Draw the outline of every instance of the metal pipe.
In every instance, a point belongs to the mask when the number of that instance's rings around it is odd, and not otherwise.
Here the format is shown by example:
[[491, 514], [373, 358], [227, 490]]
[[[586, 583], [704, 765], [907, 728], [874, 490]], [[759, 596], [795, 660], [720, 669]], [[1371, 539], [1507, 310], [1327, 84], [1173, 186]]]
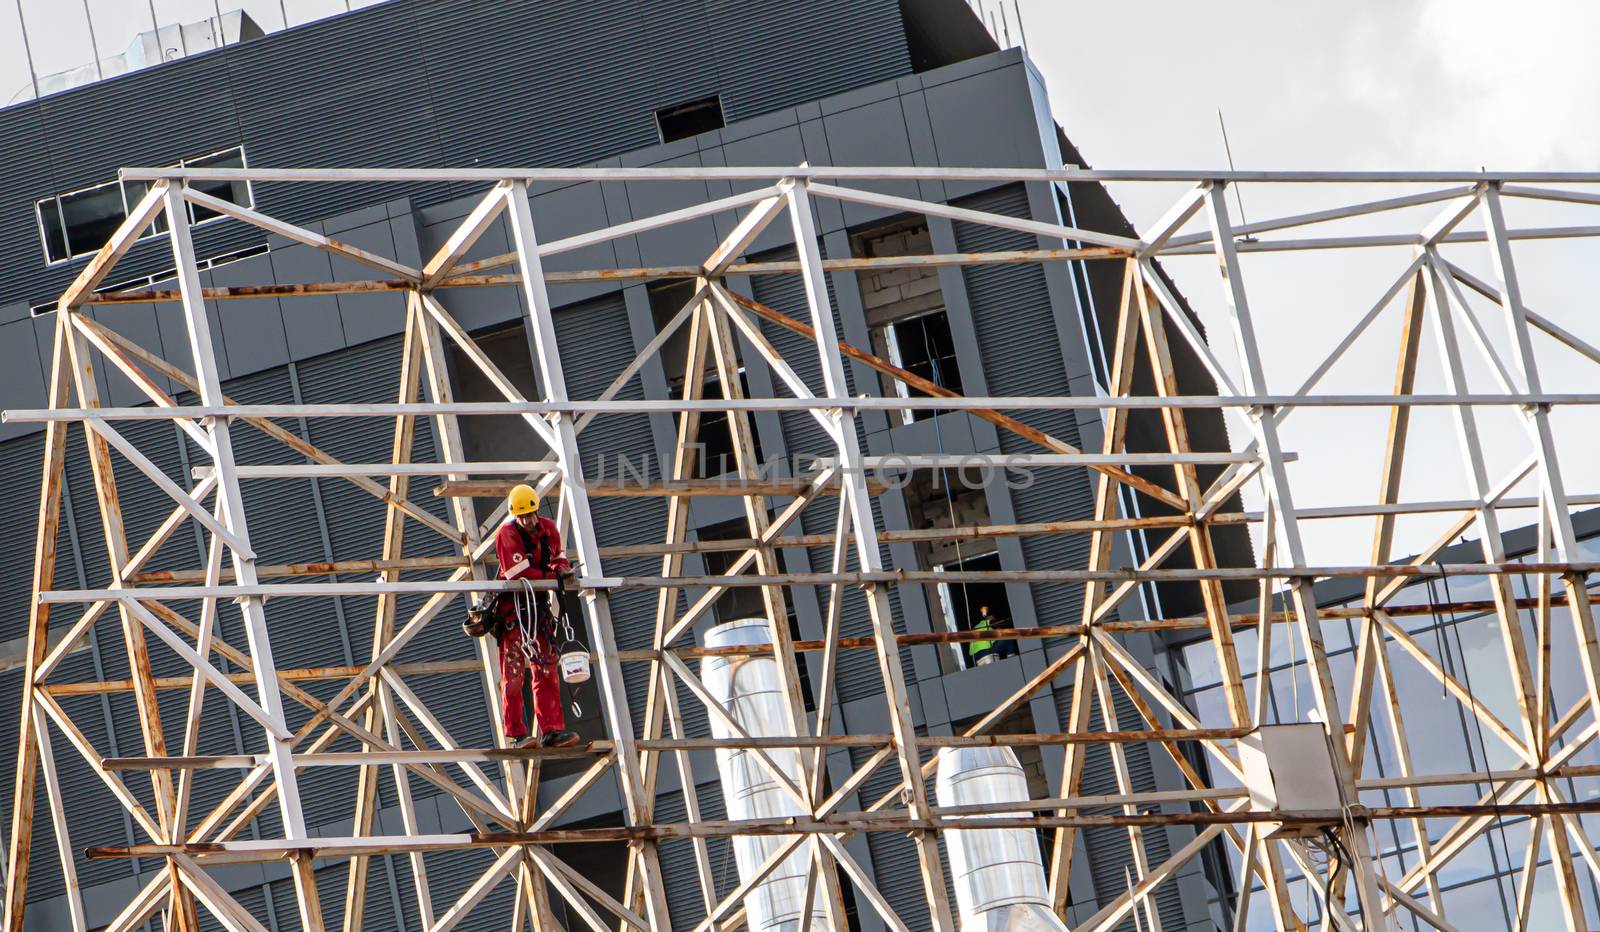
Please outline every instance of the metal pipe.
[[[794, 737], [796, 733], [780, 683], [778, 665], [771, 656], [742, 657], [714, 656], [701, 661], [701, 677], [710, 692], [736, 722], [753, 737]], [[717, 749], [716, 754], [728, 819], [737, 820], [810, 816], [750, 748]], [[752, 932], [798, 929], [802, 925], [810, 852], [803, 844], [775, 867], [749, 894], [744, 904]], [[773, 640], [767, 618], [733, 620], [709, 630], [703, 639], [707, 647], [770, 645]], [[790, 836], [736, 835], [732, 843], [741, 880], [758, 871], [773, 853], [794, 839]], [[795, 748], [768, 748], [764, 753], [797, 786], [803, 782], [800, 752]], [[824, 928], [827, 921], [820, 897], [810, 900], [810, 927]], [[711, 716], [712, 736], [721, 740], [737, 737], [717, 716]]]
[[[1067, 929], [1060, 919], [1053, 913], [1037, 834], [1029, 828], [996, 828], [977, 830], [948, 830], [943, 835], [955, 892], [961, 932], [987, 930], [1014, 932], [1042, 932]], [[1030, 797], [1025, 773], [1012, 749], [1004, 747], [954, 747], [939, 750], [936, 774], [936, 795], [940, 808], [1027, 801]], [[1018, 812], [953, 817], [975, 821], [1022, 814]]]

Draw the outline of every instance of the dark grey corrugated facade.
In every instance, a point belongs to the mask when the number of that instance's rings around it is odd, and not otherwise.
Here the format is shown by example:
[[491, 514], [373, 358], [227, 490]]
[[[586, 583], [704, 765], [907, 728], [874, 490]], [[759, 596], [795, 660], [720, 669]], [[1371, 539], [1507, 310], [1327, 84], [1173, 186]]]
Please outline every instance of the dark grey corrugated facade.
[[[54, 297], [82, 263], [46, 269], [31, 212], [35, 198], [112, 178], [119, 165], [157, 164], [242, 144], [251, 165], [884, 164], [1058, 166], [1062, 156], [1038, 77], [1014, 51], [921, 72], [896, 0], [642, 0], [597, 10], [580, 2], [397, 1], [0, 112], [0, 396], [9, 408], [39, 402], [50, 320], [29, 318], [28, 306]], [[227, 392], [243, 402], [392, 401], [401, 316], [391, 296], [332, 296], [308, 301], [228, 301], [216, 309]], [[939, 276], [968, 394], [1046, 395], [1094, 391], [1093, 286], [1078, 270], [1056, 266], [947, 269]], [[473, 203], [467, 187], [256, 185], [260, 209], [416, 265]], [[381, 537], [382, 507], [346, 483], [322, 480], [247, 487], [257, 547], [266, 562], [364, 557]], [[559, 288], [557, 322], [572, 397], [594, 397], [655, 332], [647, 287]], [[0, 641], [23, 634], [40, 443], [37, 433], [6, 427], [0, 442], [0, 562]], [[944, 734], [1043, 668], [1062, 646], [1034, 644], [1014, 660], [946, 673], [931, 648], [907, 652], [918, 723]], [[282, 666], [359, 662], [370, 650], [372, 603], [348, 597], [333, 604], [273, 603], [267, 608]], [[726, 184], [577, 186], [536, 196], [534, 216], [546, 238], [729, 194]], [[71, 455], [58, 580], [75, 588], [105, 581], [106, 563], [87, 464]], [[552, 268], [652, 265], [698, 260], [730, 225], [721, 218], [559, 257]], [[1012, 451], [1015, 442], [987, 423], [951, 413], [903, 427], [864, 417], [868, 450]], [[987, 505], [996, 523], [1086, 517], [1092, 491], [1080, 472], [1056, 470], [1026, 490], [988, 489]], [[269, 252], [204, 273], [208, 286], [366, 277], [311, 249], [271, 239]], [[914, 929], [925, 912], [910, 844], [882, 833], [849, 843]], [[1085, 832], [1071, 891], [1081, 919], [1124, 888], [1125, 834]], [[1061, 219], [1065, 192], [1017, 185], [994, 189], [922, 183], [904, 193], [1013, 215]], [[671, 459], [667, 423], [639, 416], [598, 420], [582, 439], [586, 457]], [[876, 663], [866, 651], [842, 655], [836, 728], [884, 731]], [[74, 843], [133, 841], [132, 829], [86, 768], [61, 756], [63, 781], [84, 804]], [[147, 305], [94, 309], [95, 317], [181, 365], [187, 356], [175, 307]], [[328, 419], [287, 425], [349, 463], [385, 460], [391, 436], [383, 425]], [[116, 695], [67, 701], [97, 747], [126, 754], [138, 736], [131, 699]], [[464, 745], [488, 741], [480, 696], [436, 676], [414, 684]], [[720, 93], [729, 126], [688, 140], [656, 145], [655, 108]], [[659, 532], [662, 505], [642, 498], [596, 502], [601, 544], [643, 542]], [[292, 890], [281, 871], [248, 867], [227, 881], [275, 929], [293, 929]], [[480, 333], [514, 326], [521, 309], [515, 292], [481, 289], [446, 296], [457, 318]], [[409, 914], [413, 896], [403, 858], [373, 870], [368, 928], [389, 928], [389, 913]], [[1084, 542], [1063, 538], [1002, 542], [1005, 568], [1081, 567]], [[61, 885], [46, 819], [37, 824], [30, 921], [48, 929]], [[929, 218], [935, 251], [1028, 248], [1032, 237]], [[328, 772], [302, 778], [307, 823], [335, 830], [354, 776]], [[1012, 594], [1017, 626], [1076, 620], [1081, 594], [1065, 587]], [[757, 417], [763, 450], [770, 456], [818, 451], [821, 440], [803, 414]], [[136, 865], [108, 860], [79, 866], [95, 915], [132, 894]], [[127, 666], [114, 625], [103, 625], [96, 646], [69, 659], [60, 678], [119, 678]], [[1210, 928], [1197, 866], [1161, 901], [1165, 928]], [[880, 211], [820, 203], [819, 227], [828, 256], [850, 255], [850, 231], [883, 218]], [[185, 479], [192, 451], [168, 424], [127, 431], [175, 480]], [[630, 592], [614, 601], [619, 647], [647, 647], [654, 597]], [[250, 730], [220, 701], [208, 704], [202, 753], [238, 752]], [[475, 853], [429, 859], [435, 902], [452, 900], [482, 866]], [[694, 914], [698, 896], [686, 845], [662, 849], [673, 911]], [[857, 279], [842, 275], [831, 282], [842, 337], [870, 346]], [[126, 474], [129, 539], [142, 540], [171, 505]], [[446, 618], [408, 647], [402, 659], [470, 657], [472, 647]], [[251, 231], [223, 222], [197, 231], [202, 257], [261, 244]], [[1066, 441], [1098, 445], [1098, 420], [1060, 411], [1032, 421]], [[1069, 696], [1064, 684], [1031, 702], [1032, 731], [1062, 731]], [[793, 313], [804, 301], [792, 281], [766, 278], [753, 284], [756, 298]], [[1142, 788], [1176, 785], [1168, 762], [1135, 752], [1129, 761]], [[239, 462], [290, 461], [281, 445], [241, 429]], [[171, 264], [161, 242], [139, 245], [117, 274], [153, 273]], [[194, 565], [202, 545], [197, 535], [178, 535], [152, 568]], [[934, 630], [927, 605], [895, 597], [898, 630]], [[480, 428], [465, 440], [484, 455], [518, 452], [521, 440]], [[460, 815], [418, 786], [427, 828], [455, 828]], [[807, 378], [813, 355], [787, 331], [767, 334]], [[14, 722], [20, 686], [16, 671], [0, 675], [0, 722]], [[1090, 756], [1084, 792], [1115, 792], [1109, 761]], [[696, 771], [705, 818], [722, 814], [715, 771]], [[804, 636], [821, 636], [821, 606], [798, 595], [794, 610]], [[332, 916], [343, 893], [343, 866], [330, 866], [319, 886]], [[667, 376], [652, 362], [631, 396], [665, 397]], [[232, 774], [221, 771], [197, 783], [196, 808], [220, 796]], [[699, 529], [736, 516], [732, 503], [696, 505]], [[1188, 837], [1174, 829], [1147, 836], [1153, 861]], [[573, 819], [614, 819], [602, 787]], [[845, 635], [868, 633], [864, 603], [846, 602]], [[909, 527], [904, 506], [888, 497], [879, 504], [886, 527]], [[766, 232], [752, 253], [784, 255], [787, 230]], [[496, 227], [475, 246], [474, 257], [505, 250], [505, 231]], [[807, 511], [806, 532], [831, 531], [829, 504]], [[491, 901], [461, 928], [502, 928]], [[132, 389], [112, 377], [103, 388], [112, 403], [136, 403]], [[435, 438], [419, 423], [416, 457], [435, 458]], [[406, 554], [441, 552], [443, 543], [417, 533]], [[751, 364], [752, 390], [770, 395], [772, 373]], [[823, 568], [824, 552], [787, 558], [791, 569]], [[618, 561], [610, 573], [651, 572], [650, 561]], [[675, 791], [659, 805], [662, 820], [682, 817]], [[727, 862], [725, 890], [737, 882], [724, 848], [712, 844], [713, 863]], [[14, 759], [10, 727], [0, 734], [0, 761]], [[861, 793], [865, 804], [884, 792], [884, 772]], [[1079, 209], [1115, 216], [1104, 195]], [[426, 480], [412, 480], [415, 500], [432, 501]], [[849, 773], [845, 755], [829, 763], [835, 781]], [[156, 651], [157, 676], [180, 667]], [[690, 714], [689, 732], [704, 733], [704, 714]], [[526, 344], [505, 340], [509, 360]], [[234, 619], [223, 634], [242, 641]]]

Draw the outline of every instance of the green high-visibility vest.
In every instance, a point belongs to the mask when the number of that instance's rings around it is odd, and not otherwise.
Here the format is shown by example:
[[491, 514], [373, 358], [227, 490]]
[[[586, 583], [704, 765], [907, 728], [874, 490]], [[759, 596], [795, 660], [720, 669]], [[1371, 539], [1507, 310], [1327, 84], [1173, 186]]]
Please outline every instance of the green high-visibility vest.
[[[970, 642], [970, 656], [975, 656], [994, 647], [997, 642], [990, 640], [984, 640]], [[978, 631], [988, 631], [993, 630], [995, 620], [991, 617], [980, 617], [973, 625], [971, 630]]]

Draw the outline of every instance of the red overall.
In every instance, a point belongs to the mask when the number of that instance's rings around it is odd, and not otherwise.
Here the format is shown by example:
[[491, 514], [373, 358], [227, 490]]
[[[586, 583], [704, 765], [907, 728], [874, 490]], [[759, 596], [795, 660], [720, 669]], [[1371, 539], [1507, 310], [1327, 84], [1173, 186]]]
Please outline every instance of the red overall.
[[[507, 520], [495, 535], [496, 553], [500, 567], [499, 578], [509, 580], [526, 578], [535, 580], [552, 579], [570, 566], [563, 554], [559, 530], [552, 520], [539, 515], [536, 527], [530, 531], [523, 531], [513, 519]], [[523, 686], [528, 677], [528, 664], [522, 649], [522, 632], [513, 620], [498, 641], [503, 694], [503, 725], [508, 738], [521, 739], [528, 735], [528, 727], [524, 715]], [[553, 663], [534, 665], [531, 680], [535, 717], [542, 734], [565, 730], [565, 719], [560, 697], [560, 686]], [[538, 654], [549, 656], [554, 651], [546, 636], [535, 627]], [[540, 566], [541, 549], [548, 561]]]

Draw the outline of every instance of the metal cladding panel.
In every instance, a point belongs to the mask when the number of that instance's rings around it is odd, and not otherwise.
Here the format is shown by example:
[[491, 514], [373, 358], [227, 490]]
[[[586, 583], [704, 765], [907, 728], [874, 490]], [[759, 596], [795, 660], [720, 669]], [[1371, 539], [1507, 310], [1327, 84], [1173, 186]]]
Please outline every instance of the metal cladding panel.
[[[800, 6], [781, 0], [675, 0], [616, 4], [600, 10], [579, 0], [511, 5], [490, 0], [394, 0], [335, 17], [0, 111], [0, 300], [44, 301], [63, 290], [82, 262], [46, 268], [32, 208], [37, 198], [112, 179], [120, 166], [169, 163], [242, 143], [253, 166], [413, 166], [511, 164], [570, 165], [595, 161], [657, 143], [654, 110], [720, 93], [727, 120], [741, 119], [907, 74], [911, 69], [895, 0], [832, 0]], [[256, 206], [285, 220], [306, 224], [342, 211], [407, 195], [423, 206], [468, 193], [463, 186], [367, 185], [255, 186]], [[217, 223], [195, 230], [199, 255], [216, 255], [264, 239], [239, 223]], [[158, 238], [138, 245], [119, 267], [120, 278], [171, 267], [170, 257]]]
[[[6, 399], [6, 405], [11, 408], [42, 407], [48, 405], [48, 392], [44, 371], [50, 363], [41, 361], [37, 336], [42, 330], [47, 337], [53, 333], [54, 318], [29, 318], [25, 316], [9, 323], [0, 323], [0, 396]], [[0, 444], [15, 437], [42, 432], [36, 425], [14, 424], [0, 424]], [[41, 460], [37, 456], [31, 461], [25, 461], [25, 468], [9, 470], [6, 475], [16, 477], [32, 474], [37, 479]], [[4, 623], [0, 621], [0, 630], [4, 630]]]
[[[38, 106], [40, 127], [52, 142], [48, 150], [53, 168], [53, 181], [67, 190], [109, 181], [106, 165], [169, 164], [239, 144], [232, 114], [232, 91], [226, 55], [202, 54], [180, 58], [160, 67], [136, 71], [114, 81], [101, 81], [65, 94], [45, 96]], [[139, 106], [129, 107], [129, 100], [139, 101]]]
[[[416, 36], [421, 54], [433, 66], [430, 84], [435, 103], [435, 120], [445, 164], [526, 164], [533, 149], [540, 165], [577, 164], [656, 142], [653, 107], [677, 101], [653, 102], [646, 46], [660, 47], [662, 38], [640, 28], [635, 9], [624, 15], [596, 15], [596, 6], [579, 0], [558, 0], [531, 5], [468, 1], [407, 5], [416, 11]], [[618, 14], [631, 3], [614, 7]]]
[[[0, 524], [14, 531], [0, 535], [0, 564], [10, 569], [0, 576], [0, 605], [5, 608], [0, 614], [0, 640], [9, 640], [26, 636], [29, 615], [28, 606], [32, 589], [32, 569], [37, 521], [41, 490], [37, 480], [44, 449], [44, 434], [37, 433], [0, 444], [0, 474], [13, 479], [0, 487]], [[58, 539], [58, 554], [71, 554], [71, 541], [64, 531]], [[56, 610], [61, 615], [72, 616], [72, 606]], [[63, 566], [57, 573], [65, 573], [70, 567]]]
[[[250, 916], [260, 918], [263, 924], [267, 924], [267, 895], [271, 885], [255, 885], [241, 889], [229, 891]], [[203, 906], [196, 906], [201, 928], [205, 932], [222, 932], [226, 927], [211, 913]]]
[[[989, 392], [993, 396], [1046, 396], [1061, 393], [1071, 377], [1055, 338], [1054, 315], [1076, 313], [1075, 309], [1053, 307], [1042, 271], [1036, 266], [994, 266], [963, 269]], [[1036, 469], [1032, 486], [1011, 491], [1018, 522], [1051, 521], [1092, 517], [1093, 489], [1084, 469]], [[1089, 539], [1081, 534], [1023, 538], [1022, 549], [1029, 569], [1082, 569], [1087, 563]], [[1081, 586], [1032, 586], [1039, 624], [1051, 625], [1075, 623], [1081, 612]], [[958, 222], [955, 226], [958, 248], [964, 252], [1032, 248], [1037, 245], [1034, 237], [993, 227]], [[1012, 185], [959, 201], [960, 206], [1013, 216], [1028, 217], [1026, 194], [1020, 185]], [[1076, 419], [1072, 410], [1011, 412], [1020, 419], [1074, 446], [1080, 443]], [[1004, 431], [999, 434], [1002, 452], [1037, 452], [1037, 445]]]
[[[786, 0], [707, 0], [705, 5], [716, 50], [717, 71], [722, 80], [724, 109], [729, 120], [740, 119], [910, 73], [910, 63], [897, 1], [819, 0], [799, 5]], [[831, 49], [826, 57], [816, 56], [815, 48]]]
[[[482, 848], [438, 852], [427, 855], [425, 868], [430, 897], [436, 916], [442, 915], [493, 862], [498, 852]], [[469, 914], [451, 928], [470, 932], [503, 932], [512, 914], [516, 876], [514, 872], [501, 880]], [[403, 868], [407, 873], [399, 880], [402, 905], [408, 928], [416, 914], [415, 887], [410, 881], [409, 868], [405, 858], [395, 858], [397, 875]], [[375, 865], [369, 884], [379, 880], [381, 865]], [[370, 903], [375, 893], [387, 897], [378, 887], [369, 888], [368, 898]], [[369, 917], [365, 928], [397, 928], [402, 926], [375, 926]], [[283, 914], [280, 910], [280, 929], [289, 928], [281, 925]], [[552, 894], [552, 899], [559, 899], [559, 894]], [[293, 904], [291, 887], [289, 903]], [[342, 881], [339, 886], [342, 895]]]
[[[839, 651], [837, 661], [836, 694], [840, 702], [883, 696], [886, 692], [876, 649]], [[867, 595], [860, 587], [846, 586], [844, 590], [839, 629], [842, 637], [871, 637], [873, 632]], [[800, 522], [804, 533], [831, 535], [836, 527], [840, 497], [828, 496], [808, 507]], [[898, 585], [888, 588], [892, 628], [899, 635], [907, 632], [901, 601], [907, 596]], [[824, 547], [806, 550], [814, 572], [830, 572], [832, 565], [832, 548]], [[913, 657], [910, 648], [900, 648], [900, 661], [908, 682], [914, 679]], [[847, 548], [844, 572], [856, 572], [860, 565], [853, 544]], [[876, 496], [870, 502], [875, 525], [881, 529], [884, 525], [882, 505]], [[824, 612], [827, 608], [827, 588], [819, 588], [819, 604]], [[920, 597], [921, 587], [904, 587], [914, 598]], [[885, 547], [879, 546], [886, 566], [891, 566]], [[813, 662], [820, 663], [819, 655], [813, 655]]]
[[[397, 397], [401, 339], [387, 338], [310, 361], [297, 367], [302, 397], [306, 403], [350, 402], [390, 403]], [[378, 499], [351, 483], [323, 478], [318, 483], [333, 554], [341, 558], [380, 558], [385, 522], [385, 507]], [[482, 689], [463, 689], [456, 677], [419, 677], [406, 681], [462, 746], [487, 746], [491, 738]], [[311, 625], [323, 629], [330, 638], [316, 647], [315, 655], [325, 658], [350, 654], [357, 663], [370, 658], [377, 605], [376, 597], [342, 597], [345, 626], [341, 636], [331, 600], [297, 600], [314, 614], [296, 624], [297, 631]], [[306, 425], [309, 440], [346, 463], [388, 462], [393, 446], [393, 421], [385, 419], [315, 418]], [[476, 656], [473, 642], [459, 631], [460, 601], [448, 604], [400, 653], [399, 662], [422, 660], [470, 660]], [[441, 556], [455, 552], [447, 539], [430, 529], [408, 518], [403, 537], [405, 556]], [[431, 494], [437, 477], [411, 477], [407, 498], [446, 520], [443, 502]], [[435, 461], [432, 421], [419, 418], [411, 453], [413, 461]], [[411, 594], [396, 600], [395, 625], [400, 627], [425, 603], [425, 597]], [[348, 816], [348, 798], [329, 797], [330, 810], [323, 819]], [[430, 784], [418, 783], [414, 792], [420, 797], [440, 792]], [[368, 574], [337, 577], [343, 581], [366, 582], [374, 578]], [[392, 793], [385, 777], [385, 799]], [[307, 821], [313, 820], [307, 803]]]
[[[915, 844], [909, 835], [896, 832], [875, 832], [865, 833], [871, 858], [871, 867], [878, 889], [902, 921], [911, 929], [930, 928], [929, 908]], [[901, 770], [892, 759], [883, 765], [866, 782], [860, 792], [862, 807], [870, 805], [900, 786]], [[850, 754], [852, 767], [860, 768], [871, 755], [870, 749], [852, 748]], [[858, 896], [857, 911], [875, 916], [871, 906]], [[934, 794], [929, 786], [929, 799]]]
[[[32, 834], [32, 851], [41, 852], [42, 856], [36, 857], [30, 870], [30, 889], [36, 883], [40, 892], [29, 895], [41, 899], [58, 895], [65, 890], [49, 818], [45, 816], [35, 816]], [[0, 675], [0, 713], [14, 723], [20, 720], [23, 675], [20, 668]], [[36, 780], [34, 803], [36, 813], [49, 813], [42, 773]], [[15, 760], [16, 730], [14, 726], [0, 748], [0, 752], [9, 755], [9, 760]], [[12, 796], [8, 792], [0, 806], [9, 841]], [[103, 831], [116, 831], [121, 838], [121, 821], [117, 820], [104, 823]], [[105, 798], [102, 810], [120, 805], [103, 791]], [[89, 781], [98, 782], [89, 772], [86, 764], [81, 764], [75, 769], [83, 772]], [[66, 773], [59, 766], [57, 772]], [[58, 736], [52, 731], [52, 739]], [[75, 823], [72, 831], [78, 831]], [[111, 814], [102, 812], [103, 817]], [[86, 789], [93, 789], [84, 783]]]
[[[789, 329], [747, 314], [758, 323], [763, 333], [806, 386], [819, 396], [826, 395], [819, 352], [816, 342]], [[811, 317], [803, 280], [798, 273], [778, 275], [765, 275], [752, 279], [753, 299], [810, 327]], [[780, 415], [787, 451], [791, 454], [833, 456], [833, 444], [810, 414], [802, 411], [792, 411]], [[845, 332], [831, 275], [825, 276], [829, 303], [836, 333], [842, 340]], [[792, 261], [797, 255], [792, 246], [749, 257], [752, 262]], [[845, 381], [850, 393], [856, 393], [855, 369], [847, 360], [844, 365]], [[790, 393], [774, 375], [774, 384], [782, 394]], [[865, 440], [858, 430], [858, 438], [865, 450]]]
[[[252, 542], [262, 563], [320, 561], [328, 558], [322, 539], [321, 520], [310, 480], [246, 479], [241, 481]], [[341, 626], [335, 599], [279, 599], [266, 602], [266, 619], [273, 632], [294, 631], [291, 637], [274, 636], [274, 662], [281, 668], [351, 662], [351, 653], [345, 645], [350, 634]], [[343, 773], [318, 774], [309, 769], [301, 773], [300, 786], [306, 819], [312, 824], [340, 816], [339, 795], [352, 787], [352, 775]], [[242, 403], [293, 403], [297, 394], [291, 373], [285, 366], [226, 383], [226, 393]], [[304, 463], [304, 458], [250, 425], [238, 422], [231, 432], [236, 461], [241, 464]], [[236, 647], [247, 644], [241, 615], [232, 609], [224, 612], [224, 631]], [[245, 718], [240, 729], [246, 749], [260, 749], [263, 741], [259, 727]], [[286, 699], [284, 706], [291, 728], [298, 728], [311, 714], [300, 703]], [[305, 683], [308, 692], [327, 700], [341, 683]], [[347, 615], [346, 620], [352, 630], [368, 627]], [[284, 421], [281, 425], [300, 434], [298, 422]], [[318, 480], [327, 486], [336, 480]]]
[[[1099, 903], [1105, 905], [1126, 891], [1129, 875], [1135, 871], [1128, 831], [1117, 827], [1090, 827], [1082, 831], [1089, 869]], [[1079, 795], [1108, 795], [1120, 793], [1109, 745], [1091, 745], [1087, 748]], [[1156, 780], [1149, 744], [1123, 744], [1132, 792], [1149, 792], [1161, 789]], [[1184, 928], [1185, 912], [1181, 891], [1175, 883], [1162, 884], [1154, 894], [1164, 927]], [[1170, 857], [1171, 845], [1167, 828], [1145, 829], [1142, 840], [1149, 865], [1159, 865]], [[1144, 726], [1138, 709], [1119, 688], [1111, 689], [1119, 727], [1124, 730]], [[1070, 720], [1072, 688], [1062, 684], [1053, 691], [1059, 721], [1065, 726]], [[1104, 730], [1106, 726], [1097, 702], [1089, 718], [1089, 731]], [[1083, 811], [1098, 814], [1121, 814], [1121, 807], [1099, 807]], [[1132, 918], [1117, 926], [1118, 932], [1136, 932]], [[1146, 806], [1141, 811], [1156, 811], [1158, 807]]]
[[[62, 189], [55, 182], [46, 136], [41, 127], [41, 103], [28, 103], [0, 109], [0, 189], [0, 269], [0, 305], [49, 293], [27, 281], [28, 277], [37, 276], [46, 264], [35, 206], [36, 199]], [[65, 275], [58, 275], [57, 293], [71, 279]], [[7, 318], [26, 315], [25, 304]]]
[[648, 89], [651, 109], [702, 99], [723, 91], [720, 69], [705, 67], [713, 58], [715, 45], [712, 32], [712, 20], [705, 0], [649, 0], [637, 3], [638, 20], [634, 27], [642, 34], [650, 37], [650, 41], [638, 49], [637, 71]]
[[[380, 4], [357, 15], [339, 17], [226, 49], [239, 133], [251, 164], [265, 166], [422, 166], [443, 164], [423, 50], [415, 25], [412, 2]], [[339, 185], [257, 185], [256, 202], [263, 211], [293, 222], [306, 222], [394, 198], [431, 194], [437, 200], [447, 192], [414, 184], [343, 184]]]
[[[705, 917], [692, 841], [685, 839], [665, 839], [658, 844], [658, 851], [666, 897], [675, 927], [691, 928]], [[720, 899], [733, 891], [740, 881], [730, 839], [726, 836], [706, 838], [708, 860], [711, 868], [714, 893]], [[720, 781], [713, 780], [696, 787], [701, 819], [706, 820], [727, 819]], [[688, 821], [682, 793], [673, 791], [657, 795], [653, 823], [664, 824]]]

